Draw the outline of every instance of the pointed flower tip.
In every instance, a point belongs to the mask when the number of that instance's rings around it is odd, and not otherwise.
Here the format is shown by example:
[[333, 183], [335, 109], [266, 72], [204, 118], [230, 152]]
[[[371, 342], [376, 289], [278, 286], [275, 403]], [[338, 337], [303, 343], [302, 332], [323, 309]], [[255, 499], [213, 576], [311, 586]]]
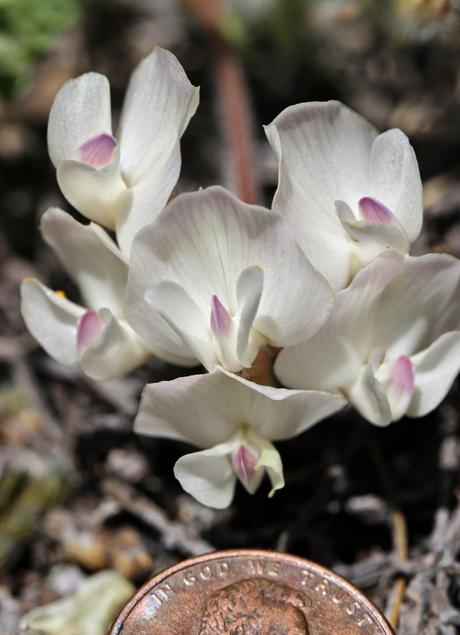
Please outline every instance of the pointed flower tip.
[[361, 215], [364, 220], [370, 223], [379, 224], [391, 223], [393, 218], [393, 214], [385, 205], [375, 198], [369, 197], [364, 197], [359, 200], [358, 204]]
[[256, 454], [248, 447], [242, 444], [241, 444], [238, 449], [233, 455], [232, 459], [233, 467], [239, 479], [246, 489], [249, 489], [250, 484], [255, 474], [258, 458]]
[[415, 366], [408, 356], [400, 356], [394, 363], [391, 369], [389, 381], [399, 392], [406, 394], [411, 394], [414, 386], [415, 376]]
[[104, 329], [104, 325], [99, 315], [96, 311], [88, 311], [79, 318], [77, 325], [77, 348], [80, 352], [88, 347], [94, 339]]
[[112, 158], [113, 152], [117, 144], [116, 139], [111, 135], [107, 133], [101, 133], [83, 143], [77, 150], [77, 157], [79, 161], [97, 169], [104, 167], [109, 164]]
[[232, 326], [232, 318], [224, 306], [216, 295], [213, 295], [211, 301], [211, 315], [210, 322], [212, 331], [218, 336], [224, 336], [230, 333]]

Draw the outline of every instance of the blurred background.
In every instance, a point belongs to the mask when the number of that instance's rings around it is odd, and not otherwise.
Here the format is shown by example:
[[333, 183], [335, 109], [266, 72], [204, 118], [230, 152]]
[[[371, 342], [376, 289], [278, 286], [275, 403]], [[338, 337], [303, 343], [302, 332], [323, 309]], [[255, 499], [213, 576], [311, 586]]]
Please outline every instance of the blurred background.
[[[178, 444], [135, 438], [130, 429], [143, 383], [176, 376], [177, 369], [154, 364], [121, 381], [97, 384], [49, 359], [27, 335], [19, 313], [18, 286], [23, 276], [32, 275], [76, 297], [51, 250], [42, 243], [38, 230], [39, 217], [50, 204], [71, 210], [60, 194], [46, 148], [46, 123], [53, 97], [64, 81], [92, 69], [107, 75], [112, 86], [112, 103], [116, 119], [130, 73], [156, 43], [175, 53], [193, 84], [201, 86], [201, 104], [182, 141], [183, 166], [177, 192], [217, 183], [235, 187], [232, 152], [238, 143], [248, 153], [255, 198], [269, 206], [276, 184], [276, 163], [261, 128], [287, 106], [302, 101], [338, 99], [365, 116], [379, 129], [398, 127], [407, 133], [416, 151], [425, 188], [425, 226], [415, 252], [436, 251], [460, 255], [460, 0], [4, 0], [0, 4], [0, 635], [17, 634], [20, 618], [36, 607], [67, 597], [57, 616], [50, 612], [31, 615], [28, 632], [67, 635], [102, 635], [119, 608], [137, 586], [167, 564], [211, 548], [264, 547], [290, 551], [335, 568], [364, 590], [389, 616], [399, 617], [399, 635], [455, 635], [460, 627], [459, 411], [457, 387], [437, 412], [421, 420], [406, 420], [384, 431], [373, 428], [348, 412], [321, 424], [297, 441], [280, 444], [285, 463], [287, 487], [269, 502], [263, 489], [252, 499], [240, 491], [230, 511], [206, 510], [182, 493], [172, 474], [172, 465], [185, 449]], [[243, 119], [233, 127], [228, 107], [235, 94], [243, 101]], [[237, 78], [226, 84], [216, 36]], [[105, 600], [94, 607], [94, 590], [99, 582], [107, 592]], [[82, 610], [93, 618], [90, 625], [79, 623]], [[109, 579], [96, 577], [109, 569]]]

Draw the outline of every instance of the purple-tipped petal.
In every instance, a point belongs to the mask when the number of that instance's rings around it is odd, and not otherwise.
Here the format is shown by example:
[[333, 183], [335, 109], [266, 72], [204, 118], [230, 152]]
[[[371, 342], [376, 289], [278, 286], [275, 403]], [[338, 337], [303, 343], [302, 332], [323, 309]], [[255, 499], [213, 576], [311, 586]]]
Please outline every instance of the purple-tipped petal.
[[405, 356], [400, 356], [394, 363], [391, 369], [389, 381], [400, 393], [411, 394], [414, 388], [415, 374], [415, 366], [409, 357]]
[[77, 348], [80, 352], [88, 347], [94, 339], [104, 328], [104, 325], [97, 311], [88, 311], [79, 318], [77, 325]]
[[110, 87], [107, 78], [97, 73], [90, 72], [68, 81], [61, 87], [56, 96], [49, 115], [47, 136], [50, 157], [55, 167], [64, 161], [75, 158], [75, 151], [86, 141], [103, 132], [110, 134], [112, 130], [111, 121]]
[[232, 456], [232, 461], [235, 472], [239, 479], [246, 489], [249, 489], [252, 480], [255, 474], [256, 467], [258, 460], [256, 453], [246, 446], [242, 444]]
[[364, 197], [359, 200], [358, 206], [362, 217], [365, 221], [376, 224], [382, 224], [391, 223], [394, 217], [393, 213], [382, 203], [377, 199], [370, 197]]
[[211, 301], [211, 315], [210, 322], [212, 331], [218, 336], [225, 336], [230, 333], [232, 326], [232, 318], [224, 306], [216, 295], [213, 295]]
[[117, 144], [116, 139], [111, 135], [106, 133], [102, 133], [84, 142], [78, 149], [77, 154], [78, 160], [94, 168], [102, 168], [109, 164], [112, 158], [113, 152]]

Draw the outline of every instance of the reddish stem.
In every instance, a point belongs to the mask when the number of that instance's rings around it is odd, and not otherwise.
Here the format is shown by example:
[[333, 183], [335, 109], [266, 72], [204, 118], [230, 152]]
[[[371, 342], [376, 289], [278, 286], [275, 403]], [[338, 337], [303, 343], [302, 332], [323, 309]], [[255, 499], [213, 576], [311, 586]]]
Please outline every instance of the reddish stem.
[[258, 191], [254, 168], [252, 123], [250, 103], [244, 72], [234, 48], [226, 37], [222, 27], [224, 16], [220, 0], [185, 0], [207, 31], [210, 41], [218, 94], [218, 106], [222, 125], [222, 129], [228, 156], [228, 179], [232, 188], [241, 199], [249, 203], [254, 203], [258, 201]]

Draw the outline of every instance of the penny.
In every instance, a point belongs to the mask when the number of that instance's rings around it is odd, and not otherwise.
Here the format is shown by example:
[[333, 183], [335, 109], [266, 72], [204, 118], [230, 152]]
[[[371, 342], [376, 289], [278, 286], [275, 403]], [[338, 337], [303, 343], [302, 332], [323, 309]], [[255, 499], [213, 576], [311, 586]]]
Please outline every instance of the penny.
[[324, 567], [295, 556], [267, 551], [235, 550], [216, 552], [185, 561], [166, 570], [151, 579], [134, 597], [122, 611], [112, 627], [109, 635], [394, 635], [393, 630], [374, 605], [347, 581]]

